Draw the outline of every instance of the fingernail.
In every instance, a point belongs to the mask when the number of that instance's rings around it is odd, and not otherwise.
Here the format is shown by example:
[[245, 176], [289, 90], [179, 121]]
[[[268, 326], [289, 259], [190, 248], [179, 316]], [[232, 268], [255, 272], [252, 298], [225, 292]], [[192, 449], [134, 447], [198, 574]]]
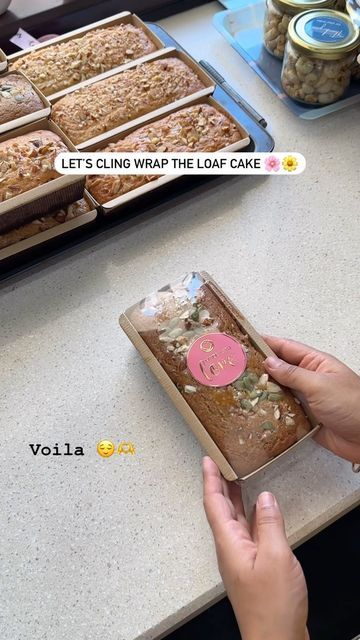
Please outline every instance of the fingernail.
[[262, 508], [271, 507], [275, 506], [275, 498], [272, 493], [268, 492], [264, 492], [259, 495], [258, 500], [258, 505]]
[[265, 360], [265, 363], [269, 368], [274, 369], [278, 368], [282, 365], [282, 361], [278, 358], [274, 357], [270, 357]]

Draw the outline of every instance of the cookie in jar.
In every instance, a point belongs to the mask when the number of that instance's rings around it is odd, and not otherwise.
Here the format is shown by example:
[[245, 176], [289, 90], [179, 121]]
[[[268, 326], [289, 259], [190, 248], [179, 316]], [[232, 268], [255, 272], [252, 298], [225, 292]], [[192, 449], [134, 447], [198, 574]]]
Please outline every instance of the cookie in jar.
[[281, 81], [283, 89], [291, 98], [307, 104], [318, 105], [324, 105], [332, 103], [340, 99], [349, 86], [352, 66], [360, 40], [359, 30], [345, 14], [328, 9], [305, 12], [294, 17], [289, 24], [288, 35], [281, 76]]
[[331, 8], [336, 0], [267, 0], [264, 21], [264, 45], [268, 52], [280, 59], [283, 58], [286, 41], [288, 26], [293, 16], [306, 10], [329, 7]]

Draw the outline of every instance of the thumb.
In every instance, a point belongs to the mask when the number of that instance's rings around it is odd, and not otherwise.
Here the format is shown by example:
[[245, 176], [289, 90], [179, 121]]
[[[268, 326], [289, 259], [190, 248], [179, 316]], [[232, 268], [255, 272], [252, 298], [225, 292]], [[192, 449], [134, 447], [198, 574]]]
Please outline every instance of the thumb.
[[284, 546], [288, 547], [288, 545], [283, 518], [276, 499], [272, 493], [264, 492], [259, 495], [256, 505], [256, 524], [259, 549], [263, 548], [267, 554], [272, 551], [283, 550]]
[[318, 374], [313, 371], [288, 363], [275, 356], [267, 358], [264, 363], [267, 371], [275, 380], [281, 384], [302, 393], [306, 397], [317, 388]]

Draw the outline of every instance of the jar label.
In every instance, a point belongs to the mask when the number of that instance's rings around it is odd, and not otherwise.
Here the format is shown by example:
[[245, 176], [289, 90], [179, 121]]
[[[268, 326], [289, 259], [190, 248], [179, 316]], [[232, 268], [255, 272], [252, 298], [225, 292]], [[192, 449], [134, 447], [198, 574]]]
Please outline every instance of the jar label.
[[349, 28], [345, 21], [344, 21], [339, 18], [327, 16], [323, 18], [316, 17], [309, 20], [305, 25], [305, 31], [307, 35], [318, 42], [331, 43], [337, 43], [341, 42], [348, 37], [349, 33], [350, 33]]
[[222, 387], [230, 384], [239, 378], [246, 369], [247, 359], [244, 349], [240, 342], [234, 338], [224, 333], [206, 333], [195, 340], [192, 344], [187, 354], [187, 365], [193, 377], [199, 382], [204, 385], [214, 387]]

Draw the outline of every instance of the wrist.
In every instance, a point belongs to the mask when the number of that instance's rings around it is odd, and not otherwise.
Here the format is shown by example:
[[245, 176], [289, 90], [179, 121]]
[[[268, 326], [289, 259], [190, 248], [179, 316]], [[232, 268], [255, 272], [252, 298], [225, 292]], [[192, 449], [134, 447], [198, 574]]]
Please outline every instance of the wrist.
[[274, 634], [270, 633], [270, 634], [266, 631], [262, 632], [258, 632], [254, 631], [247, 634], [242, 632], [241, 633], [242, 640], [310, 640], [310, 639], [306, 626], [303, 630], [297, 633], [293, 634], [283, 633], [285, 634], [275, 632]]

